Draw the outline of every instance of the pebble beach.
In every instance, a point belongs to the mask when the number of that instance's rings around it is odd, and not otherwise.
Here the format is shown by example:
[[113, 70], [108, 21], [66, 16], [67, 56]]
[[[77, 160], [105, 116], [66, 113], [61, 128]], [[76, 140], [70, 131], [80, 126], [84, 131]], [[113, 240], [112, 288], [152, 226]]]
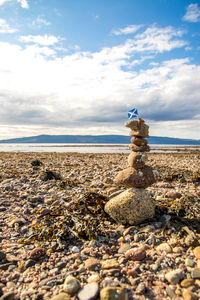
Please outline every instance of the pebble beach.
[[121, 300], [138, 299], [178, 299], [191, 300], [200, 299], [200, 149], [193, 150], [189, 149], [181, 153], [148, 153], [147, 165], [157, 169], [160, 175], [159, 181], [147, 188], [156, 203], [156, 216], [136, 226], [115, 223], [103, 210], [107, 201], [126, 189], [114, 184], [113, 180], [117, 173], [127, 167], [127, 154], [121, 153], [104, 154], [64, 153], [34, 153], [0, 152], [0, 300], [30, 299], [39, 300], [47, 299], [62, 300], [71, 299], [88, 300], [97, 299], [104, 300], [117, 299]]

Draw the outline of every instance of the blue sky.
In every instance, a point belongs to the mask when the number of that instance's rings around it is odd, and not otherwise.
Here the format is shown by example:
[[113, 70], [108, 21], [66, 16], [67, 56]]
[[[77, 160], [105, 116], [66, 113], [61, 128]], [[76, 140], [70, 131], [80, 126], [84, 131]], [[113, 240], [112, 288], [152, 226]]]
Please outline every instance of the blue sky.
[[150, 126], [150, 135], [200, 139], [200, 64], [200, 1], [178, 0], [111, 0], [107, 1], [85, 0], [47, 0], [0, 0], [0, 139], [43, 134], [129, 134], [124, 126], [128, 111], [135, 107]]

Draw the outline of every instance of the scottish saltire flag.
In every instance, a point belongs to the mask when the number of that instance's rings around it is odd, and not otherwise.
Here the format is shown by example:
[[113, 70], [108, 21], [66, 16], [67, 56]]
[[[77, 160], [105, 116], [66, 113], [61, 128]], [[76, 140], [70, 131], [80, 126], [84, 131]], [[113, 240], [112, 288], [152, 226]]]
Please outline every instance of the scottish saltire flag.
[[138, 116], [139, 118], [138, 113], [136, 108], [133, 109], [128, 112], [128, 118], [131, 119], [138, 118]]

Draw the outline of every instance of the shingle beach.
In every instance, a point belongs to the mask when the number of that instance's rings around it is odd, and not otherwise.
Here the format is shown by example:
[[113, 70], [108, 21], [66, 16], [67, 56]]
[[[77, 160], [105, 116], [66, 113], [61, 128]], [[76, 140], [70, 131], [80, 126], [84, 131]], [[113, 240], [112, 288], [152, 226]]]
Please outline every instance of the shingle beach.
[[104, 206], [108, 200], [122, 192], [126, 188], [116, 186], [113, 181], [118, 172], [127, 168], [127, 154], [40, 153], [26, 153], [0, 152], [0, 294], [0, 298], [5, 300], [30, 299], [38, 300], [47, 299], [55, 299], [60, 300], [71, 299], [87, 300], [98, 299], [104, 300], [109, 299], [182, 299], [189, 300], [200, 298], [200, 155], [199, 149], [191, 151], [188, 147], [188, 151], [173, 153], [148, 153], [148, 164], [160, 172], [160, 180], [147, 188], [155, 201], [156, 209], [155, 217], [136, 226], [118, 224], [104, 212]]

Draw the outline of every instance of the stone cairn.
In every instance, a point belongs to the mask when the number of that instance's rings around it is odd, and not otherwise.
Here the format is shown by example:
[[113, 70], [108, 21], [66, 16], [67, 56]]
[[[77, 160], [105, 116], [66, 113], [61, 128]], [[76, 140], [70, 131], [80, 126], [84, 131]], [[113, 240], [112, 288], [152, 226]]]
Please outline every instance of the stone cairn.
[[150, 151], [147, 140], [145, 138], [149, 138], [149, 126], [145, 124], [144, 120], [140, 118], [137, 120], [128, 120], [125, 124], [125, 126], [130, 128], [131, 144], [128, 148], [132, 151], [128, 158], [129, 167], [118, 173], [114, 180], [116, 185], [128, 187], [128, 189], [109, 200], [105, 206], [105, 211], [116, 221], [123, 224], [137, 225], [147, 219], [152, 218], [155, 213], [155, 204], [149, 192], [145, 188], [156, 182], [159, 176], [158, 172], [145, 164], [147, 157], [146, 152]]

